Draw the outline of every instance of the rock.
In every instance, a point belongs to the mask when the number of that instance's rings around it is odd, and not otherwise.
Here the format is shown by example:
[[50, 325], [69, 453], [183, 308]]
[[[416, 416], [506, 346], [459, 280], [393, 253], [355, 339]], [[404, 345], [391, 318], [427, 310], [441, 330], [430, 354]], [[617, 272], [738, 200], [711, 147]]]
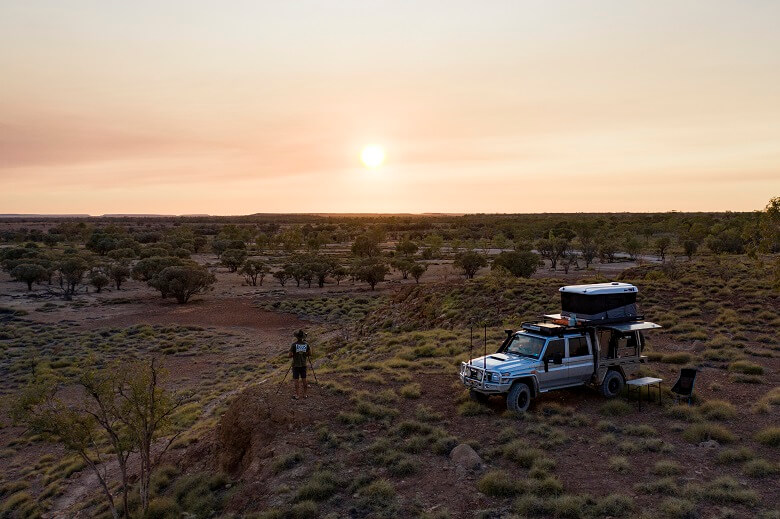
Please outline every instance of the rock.
[[712, 449], [719, 448], [720, 446], [719, 442], [715, 440], [707, 440], [709, 441], [700, 442], [698, 445], [699, 447]]
[[476, 453], [472, 447], [466, 444], [458, 444], [450, 453], [450, 458], [455, 467], [456, 471], [460, 474], [464, 474], [483, 469], [484, 463], [480, 456]]

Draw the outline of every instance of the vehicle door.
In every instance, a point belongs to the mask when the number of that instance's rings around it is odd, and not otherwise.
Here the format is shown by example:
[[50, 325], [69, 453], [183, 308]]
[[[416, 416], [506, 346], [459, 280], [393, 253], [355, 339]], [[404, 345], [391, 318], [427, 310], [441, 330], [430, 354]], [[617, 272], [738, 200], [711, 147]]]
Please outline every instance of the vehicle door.
[[539, 382], [539, 389], [543, 391], [566, 385], [568, 375], [565, 360], [566, 355], [565, 348], [565, 341], [561, 338], [548, 339], [541, 359], [547, 366], [537, 370], [537, 378]]
[[564, 363], [567, 367], [568, 371], [567, 377], [570, 384], [580, 383], [584, 383], [588, 381], [593, 373], [594, 369], [592, 350], [588, 336], [582, 335], [583, 336], [567, 337], [567, 355]]

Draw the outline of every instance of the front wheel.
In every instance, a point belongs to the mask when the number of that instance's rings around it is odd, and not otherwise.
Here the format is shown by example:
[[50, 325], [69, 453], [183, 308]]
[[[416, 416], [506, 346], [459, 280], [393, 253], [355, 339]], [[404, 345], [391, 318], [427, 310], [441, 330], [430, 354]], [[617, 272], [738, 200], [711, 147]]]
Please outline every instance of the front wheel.
[[625, 381], [623, 375], [618, 371], [612, 370], [607, 373], [601, 385], [601, 393], [607, 398], [614, 398], [620, 394], [624, 386]]
[[531, 400], [531, 392], [529, 386], [526, 384], [521, 382], [517, 382], [512, 385], [507, 396], [507, 409], [519, 413], [525, 412], [529, 407]]

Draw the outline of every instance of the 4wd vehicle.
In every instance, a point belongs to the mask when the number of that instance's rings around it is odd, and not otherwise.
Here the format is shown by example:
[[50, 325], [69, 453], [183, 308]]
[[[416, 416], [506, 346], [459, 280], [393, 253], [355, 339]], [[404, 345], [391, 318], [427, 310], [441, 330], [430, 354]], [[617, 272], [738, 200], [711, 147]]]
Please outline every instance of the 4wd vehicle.
[[520, 331], [506, 330], [507, 337], [495, 353], [462, 363], [460, 373], [461, 382], [470, 389], [471, 398], [483, 402], [491, 395], [507, 395], [507, 409], [524, 413], [533, 398], [540, 393], [562, 388], [588, 384], [598, 387], [605, 397], [615, 397], [621, 392], [626, 379], [636, 374], [646, 357], [641, 355], [644, 345], [643, 331], [660, 328], [657, 324], [645, 321], [636, 312], [636, 286], [624, 283], [606, 283], [602, 284], [565, 286], [560, 289], [562, 297], [562, 314], [545, 315], [542, 321], [533, 323], [522, 323]]

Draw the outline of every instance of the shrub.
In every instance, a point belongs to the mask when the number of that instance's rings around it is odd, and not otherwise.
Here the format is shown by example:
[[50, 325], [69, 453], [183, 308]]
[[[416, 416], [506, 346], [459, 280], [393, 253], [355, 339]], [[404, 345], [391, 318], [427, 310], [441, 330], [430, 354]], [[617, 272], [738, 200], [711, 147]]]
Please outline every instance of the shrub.
[[773, 463], [764, 459], [755, 459], [757, 460], [748, 461], [743, 467], [743, 471], [748, 477], [761, 478], [780, 473], [780, 467], [777, 463]]
[[623, 473], [630, 471], [631, 465], [627, 458], [623, 456], [614, 456], [609, 459], [608, 465], [611, 470], [615, 472]]
[[729, 443], [735, 440], [734, 434], [724, 427], [719, 425], [708, 423], [698, 423], [692, 425], [684, 431], [683, 436], [686, 440], [692, 443], [697, 443], [709, 440], [715, 440], [722, 443]]
[[665, 363], [676, 364], [680, 365], [689, 363], [693, 357], [688, 353], [680, 352], [662, 355], [661, 362]]
[[175, 500], [169, 497], [157, 497], [149, 501], [147, 512], [144, 517], [147, 519], [177, 519], [181, 514], [180, 509]]
[[280, 473], [293, 467], [302, 461], [304, 457], [302, 451], [295, 451], [278, 456], [272, 461], [271, 468], [273, 473]]
[[759, 496], [754, 490], [745, 488], [731, 477], [720, 477], [703, 486], [698, 492], [701, 497], [710, 501], [723, 504], [734, 503], [750, 505], [755, 505], [759, 500]]
[[495, 497], [510, 497], [522, 493], [524, 489], [515, 477], [503, 471], [498, 470], [494, 470], [485, 474], [477, 483], [477, 489], [482, 493], [488, 496]]
[[748, 375], [762, 375], [764, 372], [764, 368], [760, 365], [746, 361], [738, 361], [732, 362], [729, 366], [729, 370], [737, 372]]
[[463, 403], [458, 406], [458, 414], [462, 416], [474, 416], [486, 414], [491, 414], [492, 412], [489, 408], [476, 402], [468, 401]]
[[601, 414], [608, 416], [622, 416], [631, 413], [633, 410], [632, 406], [625, 401], [621, 400], [614, 399], [607, 402], [602, 405], [600, 410]]
[[634, 510], [635, 506], [633, 499], [631, 497], [620, 494], [610, 494], [599, 501], [596, 507], [597, 513], [601, 516], [622, 517], [626, 517]]
[[663, 478], [648, 482], [635, 485], [635, 489], [640, 492], [653, 494], [676, 495], [680, 492], [679, 488], [674, 478], [670, 477], [665, 477]]
[[295, 498], [298, 501], [322, 501], [327, 499], [336, 493], [339, 487], [339, 483], [335, 475], [329, 471], [317, 471], [311, 475], [309, 479], [300, 487]]
[[746, 461], [754, 458], [755, 455], [752, 450], [746, 447], [742, 447], [738, 449], [724, 449], [717, 454], [716, 458], [716, 462], [722, 464], [728, 464], [738, 462]]
[[313, 501], [304, 501], [295, 504], [290, 509], [289, 516], [293, 519], [312, 519], [318, 517], [319, 513], [317, 504]]
[[420, 384], [416, 383], [411, 383], [401, 387], [399, 391], [400, 395], [405, 398], [412, 399], [418, 399], [421, 395], [421, 388]]
[[652, 473], [661, 476], [669, 476], [681, 474], [683, 470], [681, 466], [677, 462], [670, 460], [663, 460], [656, 462], [652, 470]]
[[697, 517], [695, 506], [690, 500], [677, 498], [668, 498], [661, 503], [660, 509], [664, 517], [671, 519], [696, 519]]
[[707, 419], [722, 420], [727, 420], [736, 417], [736, 409], [731, 403], [721, 400], [711, 400], [703, 403], [700, 409], [702, 413]]
[[780, 427], [774, 426], [770, 426], [759, 431], [755, 436], [755, 440], [764, 445], [772, 447], [776, 447], [780, 446]]

